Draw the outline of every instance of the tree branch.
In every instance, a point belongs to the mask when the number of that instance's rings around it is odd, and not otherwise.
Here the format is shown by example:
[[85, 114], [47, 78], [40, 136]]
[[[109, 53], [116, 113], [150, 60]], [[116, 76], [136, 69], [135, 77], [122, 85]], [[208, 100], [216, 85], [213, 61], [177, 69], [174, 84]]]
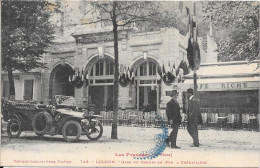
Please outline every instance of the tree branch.
[[84, 24], [88, 24], [99, 23], [105, 21], [113, 21], [110, 19], [102, 19], [95, 21], [86, 23]]
[[112, 12], [108, 10], [104, 7], [108, 6], [108, 4], [99, 5], [99, 4], [95, 2], [93, 3], [92, 4], [92, 5], [102, 9], [103, 10], [105, 10], [103, 11], [110, 14]]

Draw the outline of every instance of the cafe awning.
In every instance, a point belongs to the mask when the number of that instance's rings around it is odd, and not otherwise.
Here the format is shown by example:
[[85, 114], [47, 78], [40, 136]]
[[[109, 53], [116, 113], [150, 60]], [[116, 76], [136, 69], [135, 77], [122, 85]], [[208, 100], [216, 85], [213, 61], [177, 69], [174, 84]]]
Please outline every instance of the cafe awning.
[[[249, 64], [246, 62], [231, 62], [227, 63], [206, 64], [201, 66], [197, 72], [198, 80], [197, 78], [198, 87], [198, 91], [222, 91], [243, 90], [259, 90], [259, 84], [260, 78], [259, 74], [260, 70], [259, 66], [259, 62], [254, 62]], [[184, 77], [185, 80], [183, 84], [177, 84], [182, 90], [186, 90], [188, 88], [193, 88], [193, 72]]]

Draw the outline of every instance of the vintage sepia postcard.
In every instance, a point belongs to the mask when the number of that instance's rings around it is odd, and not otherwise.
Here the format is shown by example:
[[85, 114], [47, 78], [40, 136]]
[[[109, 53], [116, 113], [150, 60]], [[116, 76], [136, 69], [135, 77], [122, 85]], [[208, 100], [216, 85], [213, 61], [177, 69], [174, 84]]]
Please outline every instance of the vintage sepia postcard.
[[259, 74], [260, 70], [259, 47], [259, 1], [100, 1], [78, 0], [1, 0], [1, 137], [0, 166], [35, 167], [259, 167], [260, 160], [259, 125]]

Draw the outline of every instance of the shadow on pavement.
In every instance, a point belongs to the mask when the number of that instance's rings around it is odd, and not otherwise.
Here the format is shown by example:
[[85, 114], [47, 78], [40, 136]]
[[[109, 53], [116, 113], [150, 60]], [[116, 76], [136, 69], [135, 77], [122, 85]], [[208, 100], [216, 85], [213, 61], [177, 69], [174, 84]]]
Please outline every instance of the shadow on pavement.
[[[13, 141], [17, 141], [19, 143], [18, 141], [22, 140], [36, 142], [34, 141], [56, 142], [61, 142], [68, 143], [61, 135], [57, 135], [53, 136], [47, 135], [43, 137], [39, 137], [36, 135], [23, 135], [19, 137], [21, 138], [9, 138], [7, 134], [2, 134], [1, 139], [2, 137], [2, 144], [8, 144], [8, 141], [13, 140]], [[111, 143], [115, 142], [118, 143], [125, 142], [128, 140], [120, 139], [112, 139], [108, 137], [102, 137], [98, 140], [89, 140], [85, 135], [81, 136], [79, 140], [73, 143]]]

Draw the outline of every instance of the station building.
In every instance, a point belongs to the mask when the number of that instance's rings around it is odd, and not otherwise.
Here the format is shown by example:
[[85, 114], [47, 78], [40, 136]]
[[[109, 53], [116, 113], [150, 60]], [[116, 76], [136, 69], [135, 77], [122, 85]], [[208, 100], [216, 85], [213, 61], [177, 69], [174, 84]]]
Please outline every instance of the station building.
[[[34, 70], [27, 74], [14, 71], [15, 81], [16, 100], [30, 99], [47, 104], [53, 99], [55, 95], [66, 95], [75, 97], [77, 105], [84, 108], [89, 106], [93, 106], [96, 112], [100, 111], [104, 109], [109, 110], [113, 110], [113, 91], [114, 69], [114, 46], [112, 27], [89, 29], [83, 27], [77, 27], [74, 32], [66, 36], [57, 36], [52, 45], [43, 56], [43, 60], [46, 64], [47, 68]], [[170, 85], [158, 81], [158, 74], [162, 72], [164, 67], [166, 71], [173, 67], [177, 68], [181, 61], [185, 61], [188, 64], [186, 56], [187, 41], [187, 37], [181, 35], [177, 29], [173, 28], [163, 28], [159, 31], [140, 33], [133, 27], [125, 29], [119, 29], [119, 40], [118, 44], [119, 50], [119, 66], [120, 74], [130, 71], [134, 75], [133, 81], [124, 86], [119, 85], [119, 109], [130, 109], [142, 111], [149, 109], [153, 111], [165, 111], [166, 103], [171, 99], [167, 92], [172, 89], [174, 84], [183, 83], [183, 70]], [[201, 59], [202, 63], [211, 62], [217, 62], [217, 55], [214, 51], [216, 48], [216, 44], [210, 35], [199, 36], [199, 43], [201, 50]], [[70, 75], [77, 72], [88, 74], [88, 86], [85, 82], [82, 87], [74, 87], [70, 81]], [[2, 72], [2, 96], [8, 97], [8, 83], [7, 72]], [[181, 94], [179, 98], [182, 102]]]

